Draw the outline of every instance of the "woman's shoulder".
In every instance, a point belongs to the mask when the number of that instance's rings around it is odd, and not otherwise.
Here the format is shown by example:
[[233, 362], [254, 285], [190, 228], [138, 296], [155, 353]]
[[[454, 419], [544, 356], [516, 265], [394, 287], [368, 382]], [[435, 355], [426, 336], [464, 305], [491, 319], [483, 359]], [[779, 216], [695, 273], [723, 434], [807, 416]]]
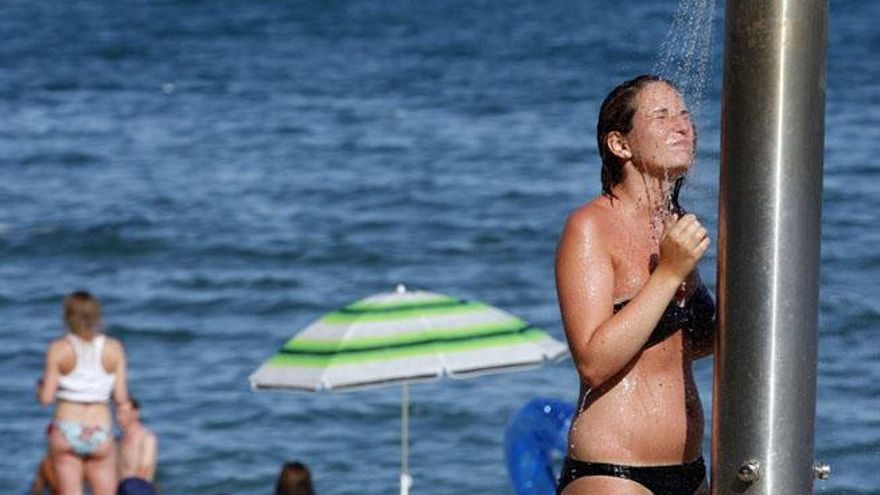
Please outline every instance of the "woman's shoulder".
[[75, 362], [76, 356], [76, 352], [66, 335], [59, 337], [57, 337], [48, 343], [46, 354], [47, 361], [59, 365], [63, 368], [70, 366]]
[[112, 353], [124, 353], [124, 347], [122, 343], [119, 339], [105, 334], [104, 337], [105, 341], [104, 344], [104, 348], [108, 351]]
[[570, 212], [567, 218], [564, 231], [578, 234], [587, 235], [595, 235], [600, 234], [613, 225], [614, 219], [613, 209], [612, 211], [607, 200], [604, 196], [599, 196], [577, 207]]
[[55, 338], [50, 341], [47, 347], [48, 351], [54, 353], [65, 352], [68, 350], [73, 351], [73, 347], [67, 334], [60, 336]]
[[125, 353], [122, 343], [116, 338], [107, 335], [103, 335], [105, 340], [104, 342], [102, 356], [102, 362], [105, 368], [109, 372], [116, 372], [120, 364], [124, 365], [125, 361]]

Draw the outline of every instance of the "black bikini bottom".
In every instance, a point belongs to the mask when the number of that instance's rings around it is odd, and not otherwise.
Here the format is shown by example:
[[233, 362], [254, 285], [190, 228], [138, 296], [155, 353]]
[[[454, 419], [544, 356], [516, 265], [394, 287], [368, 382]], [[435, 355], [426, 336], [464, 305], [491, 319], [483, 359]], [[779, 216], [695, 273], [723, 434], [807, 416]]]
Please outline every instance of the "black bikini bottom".
[[634, 481], [644, 486], [655, 495], [692, 495], [700, 486], [705, 478], [705, 465], [702, 457], [694, 461], [678, 465], [648, 466], [630, 466], [591, 462], [583, 461], [566, 457], [563, 464], [557, 488], [557, 495], [561, 493], [568, 484], [582, 477], [591, 476], [610, 476]]

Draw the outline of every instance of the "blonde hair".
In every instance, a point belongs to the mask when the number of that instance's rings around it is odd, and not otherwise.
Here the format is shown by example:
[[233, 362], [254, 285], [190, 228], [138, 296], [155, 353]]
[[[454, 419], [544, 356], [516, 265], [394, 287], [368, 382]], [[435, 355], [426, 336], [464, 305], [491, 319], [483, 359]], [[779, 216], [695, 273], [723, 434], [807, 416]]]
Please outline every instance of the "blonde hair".
[[63, 318], [66, 325], [72, 333], [83, 336], [91, 336], [98, 332], [101, 324], [101, 306], [99, 300], [87, 291], [76, 291], [67, 295], [64, 300], [63, 309]]

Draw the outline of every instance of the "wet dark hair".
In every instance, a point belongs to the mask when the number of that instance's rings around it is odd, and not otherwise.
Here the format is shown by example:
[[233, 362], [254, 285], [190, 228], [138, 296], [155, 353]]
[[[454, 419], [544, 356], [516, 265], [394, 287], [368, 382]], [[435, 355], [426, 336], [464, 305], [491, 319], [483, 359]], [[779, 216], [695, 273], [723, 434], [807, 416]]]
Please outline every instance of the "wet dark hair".
[[308, 468], [302, 462], [285, 462], [278, 477], [274, 495], [314, 495], [310, 472]]
[[[625, 134], [631, 131], [633, 127], [633, 118], [636, 112], [635, 97], [641, 89], [653, 82], [663, 82], [678, 90], [677, 86], [672, 82], [658, 75], [652, 74], [644, 74], [623, 82], [613, 89], [607, 96], [601, 105], [597, 125], [597, 144], [602, 163], [601, 175], [602, 193], [612, 199], [615, 197], [611, 189], [622, 181], [624, 171], [619, 160], [608, 147], [607, 138], [610, 133], [615, 131]], [[673, 208], [678, 210], [678, 193], [683, 182], [683, 175], [676, 182], [673, 192]]]

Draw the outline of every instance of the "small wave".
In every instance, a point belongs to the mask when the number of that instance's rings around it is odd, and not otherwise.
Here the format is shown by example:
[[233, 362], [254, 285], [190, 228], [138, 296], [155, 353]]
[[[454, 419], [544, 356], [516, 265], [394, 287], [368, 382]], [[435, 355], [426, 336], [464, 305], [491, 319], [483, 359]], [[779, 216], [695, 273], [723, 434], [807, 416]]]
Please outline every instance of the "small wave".
[[[0, 361], [14, 368], [21, 363], [29, 363], [38, 365], [42, 364], [42, 360], [48, 339], [30, 342], [11, 348], [0, 348]], [[23, 364], [21, 367], [27, 367], [27, 364]]]
[[181, 293], [175, 296], [171, 295], [158, 296], [141, 300], [137, 305], [145, 311], [161, 314], [195, 315], [202, 316], [215, 314], [219, 311], [233, 309], [240, 300], [231, 296], [207, 296], [194, 294]]
[[293, 311], [311, 314], [318, 314], [327, 310], [327, 305], [322, 303], [299, 300], [282, 299], [275, 301], [269, 301], [259, 306], [249, 306], [254, 315], [263, 316], [269, 316], [281, 314], [289, 314]]
[[12, 238], [7, 248], [14, 254], [24, 254], [30, 256], [54, 254], [77, 255], [96, 255], [133, 256], [156, 251], [165, 247], [164, 241], [139, 233], [145, 227], [152, 226], [152, 222], [140, 217], [131, 218], [90, 225], [72, 226], [49, 225], [24, 231]]
[[382, 142], [369, 142], [348, 140], [341, 143], [340, 150], [352, 153], [385, 155], [396, 154], [407, 151], [411, 149], [411, 145], [404, 143]]
[[84, 165], [105, 162], [100, 156], [78, 151], [64, 151], [66, 152], [44, 153], [40, 153], [29, 155], [21, 159], [19, 163], [26, 166], [41, 165], [65, 165], [69, 166]]
[[[264, 416], [264, 412], [253, 412], [249, 414], [243, 415], [238, 411], [232, 411], [231, 414], [227, 414], [220, 418], [209, 418], [202, 421], [199, 426], [208, 431], [218, 431], [235, 430], [240, 427], [252, 424], [256, 420]], [[221, 402], [214, 403], [215, 410], [222, 410], [228, 407], [228, 402]], [[208, 404], [201, 404], [201, 406], [212, 407]]]
[[299, 261], [304, 259], [307, 253], [307, 249], [303, 247], [293, 246], [280, 247], [262, 246], [251, 246], [224, 244], [215, 244], [202, 249], [198, 249], [195, 254], [201, 257], [216, 257], [236, 259], [241, 261], [256, 260], [287, 261], [285, 262]]
[[474, 237], [473, 242], [476, 246], [496, 246], [501, 244], [505, 241], [504, 237], [494, 232], [487, 231], [480, 233]]
[[295, 289], [301, 287], [301, 283], [296, 279], [273, 276], [262, 276], [250, 278], [237, 278], [215, 279], [199, 275], [195, 275], [187, 278], [169, 281], [169, 285], [175, 288], [199, 290], [206, 289], [254, 289], [261, 290], [284, 289]]
[[147, 47], [122, 44], [115, 44], [113, 45], [104, 47], [96, 51], [98, 57], [106, 60], [115, 61], [131, 58], [142, 57], [149, 54]]
[[152, 340], [160, 340], [163, 342], [174, 342], [178, 343], [185, 342], [192, 342], [200, 336], [191, 330], [180, 328], [140, 327], [121, 325], [112, 325], [108, 330], [108, 334], [119, 337], [124, 340], [128, 338], [132, 338]]
[[273, 130], [277, 134], [289, 136], [294, 135], [299, 135], [306, 134], [310, 132], [308, 128], [303, 126], [289, 125], [280, 125]]
[[49, 81], [45, 83], [40, 86], [42, 90], [53, 92], [57, 92], [70, 91], [75, 90], [80, 88], [80, 82], [72, 79], [65, 79], [63, 80], [59, 80]]
[[359, 265], [363, 267], [367, 267], [386, 266], [391, 264], [391, 260], [387, 251], [376, 248], [366, 248], [358, 249], [354, 247], [348, 247], [341, 249], [334, 249], [316, 252], [303, 258], [303, 262], [320, 265], [340, 265], [343, 261], [349, 265]]
[[592, 160], [596, 153], [594, 149], [589, 148], [585, 146], [571, 146], [567, 147], [558, 147], [552, 151], [560, 164], [585, 164]]
[[464, 108], [463, 111], [468, 115], [478, 117], [498, 116], [510, 113], [516, 110], [511, 106], [497, 101], [493, 101], [489, 98], [482, 99]]
[[415, 54], [426, 59], [433, 59], [445, 61], [460, 59], [469, 59], [478, 57], [481, 51], [481, 45], [476, 42], [463, 41], [454, 41], [443, 44], [439, 43], [431, 44], [427, 44], [414, 50]]
[[867, 438], [859, 439], [853, 438], [846, 445], [838, 447], [823, 449], [821, 454], [827, 458], [838, 459], [851, 455], [865, 455], [869, 453], [880, 451], [880, 437], [874, 436], [874, 438]]

